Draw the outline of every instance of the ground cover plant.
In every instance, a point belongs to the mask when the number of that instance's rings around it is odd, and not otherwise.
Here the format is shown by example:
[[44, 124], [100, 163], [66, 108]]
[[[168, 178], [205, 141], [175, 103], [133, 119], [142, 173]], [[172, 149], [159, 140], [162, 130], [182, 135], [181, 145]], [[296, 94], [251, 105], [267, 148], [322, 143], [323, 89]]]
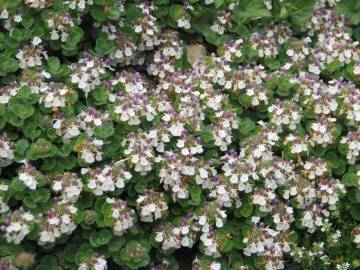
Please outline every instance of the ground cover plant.
[[152, 0], [0, 0], [0, 270], [26, 269], [45, 270], [71, 269], [88, 270], [122, 269], [187, 270], [360, 269], [360, 45], [360, 0]]

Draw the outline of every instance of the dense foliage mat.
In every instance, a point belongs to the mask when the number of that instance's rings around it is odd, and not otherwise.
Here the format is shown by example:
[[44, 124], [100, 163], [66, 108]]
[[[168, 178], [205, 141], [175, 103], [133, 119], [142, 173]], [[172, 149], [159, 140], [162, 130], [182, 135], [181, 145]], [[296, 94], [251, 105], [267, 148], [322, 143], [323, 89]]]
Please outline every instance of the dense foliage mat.
[[149, 0], [0, 0], [0, 270], [24, 269], [47, 270], [70, 269], [233, 270], [320, 269], [360, 269], [360, 46], [360, 0]]

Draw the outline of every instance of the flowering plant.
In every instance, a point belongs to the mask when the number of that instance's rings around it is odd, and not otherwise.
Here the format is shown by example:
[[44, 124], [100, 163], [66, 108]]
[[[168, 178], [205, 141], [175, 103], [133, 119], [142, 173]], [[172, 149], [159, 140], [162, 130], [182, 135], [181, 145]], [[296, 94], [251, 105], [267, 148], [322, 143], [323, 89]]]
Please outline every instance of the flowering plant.
[[196, 270], [359, 269], [360, 262], [360, 2], [354, 0], [96, 0], [0, 0], [0, 270], [26, 269], [43, 270], [73, 269], [86, 270], [126, 269], [174, 270], [191, 269]]

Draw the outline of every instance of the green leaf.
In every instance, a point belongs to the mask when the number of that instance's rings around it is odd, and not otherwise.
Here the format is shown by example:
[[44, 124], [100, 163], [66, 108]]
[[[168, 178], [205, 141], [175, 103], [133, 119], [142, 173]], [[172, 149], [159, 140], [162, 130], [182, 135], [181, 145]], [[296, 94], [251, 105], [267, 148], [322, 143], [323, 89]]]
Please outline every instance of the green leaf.
[[333, 73], [341, 69], [341, 68], [343, 64], [342, 62], [338, 60], [336, 60], [332, 61], [332, 62], [325, 65], [326, 70], [330, 73]]
[[33, 125], [25, 125], [27, 126], [23, 126], [22, 130], [23, 130], [25, 136], [31, 139], [32, 140], [34, 140], [40, 136], [41, 132], [42, 131], [38, 129], [37, 126]]
[[120, 16], [121, 16], [121, 12], [118, 8], [114, 7], [115, 8], [110, 8], [110, 11], [109, 9], [106, 15], [108, 16], [106, 17], [112, 20], [119, 20]]
[[277, 81], [277, 87], [276, 92], [279, 96], [284, 97], [289, 96], [291, 93], [291, 88], [295, 85], [293, 84], [292, 84], [288, 78], [280, 76], [279, 78], [278, 76], [276, 83]]
[[262, 0], [242, 0], [244, 1], [240, 1], [239, 5], [237, 7], [234, 11], [235, 15], [241, 18], [247, 18], [266, 17], [270, 17], [271, 15], [270, 11], [267, 8]]
[[136, 241], [132, 240], [127, 243], [125, 247], [121, 249], [120, 253], [116, 253], [113, 255], [113, 259], [115, 263], [121, 266], [126, 266], [131, 269], [138, 269], [147, 266], [150, 262], [149, 249], [149, 245], [147, 242], [143, 241]]
[[108, 101], [108, 97], [109, 95], [108, 90], [103, 87], [99, 87], [95, 89], [95, 90], [91, 92], [91, 96], [94, 100], [94, 103], [97, 105], [102, 105], [107, 103]]
[[111, 253], [118, 252], [121, 248], [126, 243], [126, 239], [123, 237], [119, 238], [113, 238], [107, 247], [108, 247], [108, 249]]
[[25, 103], [18, 100], [11, 99], [9, 104], [9, 108], [12, 113], [22, 119], [26, 119], [27, 118], [34, 114], [34, 107], [30, 105]]
[[271, 70], [275, 70], [279, 69], [279, 68], [281, 65], [281, 63], [277, 60], [270, 57], [266, 57], [264, 60], [264, 62], [266, 66], [267, 67]]
[[67, 245], [66, 245], [63, 252], [65, 260], [69, 262], [75, 262], [74, 253], [75, 255], [78, 249], [78, 247], [74, 244], [69, 244]]
[[224, 0], [214, 0], [215, 8], [217, 9], [223, 5], [224, 4]]
[[16, 41], [20, 42], [26, 39], [29, 36], [25, 33], [28, 33], [27, 29], [22, 29], [16, 28], [14, 29], [13, 30], [11, 35]]
[[35, 160], [43, 158], [51, 157], [55, 156], [57, 152], [57, 148], [48, 141], [45, 139], [41, 138], [36, 141], [36, 142], [32, 144], [27, 152], [27, 155], [30, 160]]
[[112, 234], [110, 231], [103, 229], [105, 230], [97, 231], [93, 231], [90, 236], [89, 241], [90, 239], [90, 244], [95, 248], [99, 247], [100, 246], [108, 244], [112, 238]]
[[59, 58], [55, 57], [51, 56], [53, 57], [49, 57], [48, 61], [48, 65], [51, 73], [57, 73], [59, 71], [60, 67], [60, 62]]
[[66, 44], [63, 45], [63, 49], [70, 50], [75, 50], [76, 52], [76, 44], [79, 43], [84, 35], [84, 32], [82, 28], [78, 27], [73, 27], [69, 32], [69, 34], [66, 40]]
[[256, 126], [254, 121], [249, 118], [243, 118], [239, 120], [239, 129], [240, 133], [244, 135], [248, 135], [251, 131], [255, 129]]
[[109, 54], [113, 49], [113, 43], [109, 40], [106, 38], [101, 37], [96, 40], [96, 44], [95, 51], [101, 56], [103, 56]]
[[15, 179], [11, 181], [10, 188], [12, 191], [16, 193], [17, 192], [23, 192], [26, 188], [26, 187], [23, 182], [16, 178]]
[[31, 13], [30, 12], [26, 12], [22, 17], [22, 19], [21, 24], [26, 28], [30, 28], [33, 24], [35, 20]]
[[358, 187], [359, 185], [359, 176], [358, 176], [354, 173], [345, 173], [347, 174], [343, 175], [341, 182], [346, 186], [352, 187], [350, 186]]
[[354, 204], [350, 207], [349, 211], [350, 209], [350, 213], [353, 218], [358, 221], [360, 221], [360, 206], [359, 208], [358, 204]]
[[312, 0], [290, 0], [289, 3], [293, 6], [295, 7], [295, 11], [291, 12], [291, 16], [290, 17], [293, 24], [299, 27], [303, 27], [306, 22], [310, 19], [313, 13], [314, 5], [314, 1]]
[[4, 116], [0, 116], [0, 130], [4, 128], [6, 124], [6, 118]]
[[51, 170], [55, 167], [56, 163], [56, 159], [54, 158], [46, 158], [43, 163], [41, 167], [42, 170], [49, 171]]
[[64, 143], [61, 148], [60, 148], [58, 152], [59, 156], [64, 157], [68, 157], [70, 154], [72, 150], [73, 146], [73, 144], [71, 143]]
[[136, 192], [140, 194], [143, 194], [144, 191], [147, 187], [147, 183], [146, 179], [142, 179], [144, 178], [141, 179], [138, 181], [137, 182], [134, 188], [135, 188]]
[[248, 217], [252, 214], [253, 210], [253, 208], [254, 208], [252, 204], [246, 203], [248, 204], [243, 205], [240, 210], [242, 216], [244, 217]]
[[90, 13], [93, 18], [97, 21], [101, 22], [105, 21], [107, 17], [103, 8], [98, 6], [92, 6], [90, 9]]
[[360, 203], [360, 191], [358, 187], [354, 187], [356, 188], [348, 188], [347, 191], [347, 198], [348, 198], [350, 202], [355, 203]]
[[75, 261], [78, 265], [79, 264], [87, 260], [88, 259], [90, 259], [94, 251], [92, 248], [93, 247], [89, 244], [83, 244], [78, 250], [75, 255]]
[[40, 262], [36, 267], [35, 269], [38, 270], [55, 270], [59, 269], [57, 258], [51, 255], [47, 255], [43, 257], [42, 258]]
[[333, 169], [332, 168], [332, 172], [336, 175], [340, 176], [343, 175], [346, 170], [346, 165], [344, 160], [340, 159], [339, 159], [337, 163], [338, 163], [338, 167]]
[[114, 129], [112, 124], [106, 124], [102, 126], [98, 126], [94, 128], [94, 133], [96, 137], [100, 139], [104, 139], [108, 138], [114, 134]]
[[226, 226], [222, 228], [217, 232], [217, 237], [219, 240], [221, 244], [220, 246], [220, 250], [222, 253], [226, 253], [231, 251], [233, 248], [233, 242], [230, 236], [228, 226]]
[[347, 155], [348, 149], [348, 145], [346, 144], [339, 143], [338, 145], [338, 149], [341, 154], [345, 156]]
[[7, 56], [3, 54], [0, 54], [0, 76], [6, 76], [8, 73], [17, 71], [19, 67], [18, 61], [15, 59], [11, 57]]
[[211, 128], [208, 126], [207, 126], [203, 128], [201, 134], [201, 138], [203, 139], [204, 143], [208, 143], [212, 141], [214, 139]]
[[153, 0], [154, 4], [157, 5], [164, 5], [169, 3], [169, 0]]
[[200, 202], [201, 200], [202, 188], [198, 186], [195, 186], [191, 187], [191, 197], [193, 201]]
[[25, 153], [29, 146], [29, 142], [25, 139], [20, 139], [22, 140], [17, 141], [15, 147], [15, 151], [19, 154], [23, 154], [21, 155], [25, 154]]
[[129, 4], [125, 6], [125, 10], [126, 18], [129, 22], [131, 22], [143, 17], [143, 14], [141, 9], [134, 4]]
[[199, 13], [199, 15], [192, 20], [192, 28], [196, 31], [203, 34], [205, 38], [209, 41], [210, 40], [215, 41], [217, 37], [217, 34], [210, 28], [214, 21], [216, 20], [217, 16], [216, 10], [209, 8], [203, 8]]
[[29, 228], [30, 226], [30, 232], [27, 236], [28, 239], [31, 240], [36, 240], [39, 236], [40, 231], [40, 227], [38, 223], [34, 222], [31, 222]]
[[250, 33], [250, 31], [246, 25], [242, 24], [237, 24], [231, 29], [230, 30], [230, 31], [238, 34], [240, 38], [241, 37], [244, 37], [249, 35]]
[[360, 2], [356, 0], [341, 0], [336, 6], [336, 10], [341, 13], [344, 14], [348, 21], [353, 24], [356, 25], [360, 23]]
[[50, 193], [48, 189], [44, 188], [40, 188], [40, 189], [35, 190], [29, 194], [31, 198], [34, 202], [45, 203], [49, 200], [50, 196]]
[[24, 121], [24, 120], [18, 117], [12, 113], [11, 112], [7, 112], [6, 116], [7, 118], [8, 123], [9, 123], [14, 126], [17, 127], [21, 127], [23, 125]]
[[184, 11], [183, 7], [181, 5], [177, 4], [174, 4], [169, 7], [169, 15], [172, 20], [176, 22], [177, 20], [183, 16], [185, 12]]
[[6, 112], [6, 108], [5, 104], [0, 104], [0, 115], [4, 115]]

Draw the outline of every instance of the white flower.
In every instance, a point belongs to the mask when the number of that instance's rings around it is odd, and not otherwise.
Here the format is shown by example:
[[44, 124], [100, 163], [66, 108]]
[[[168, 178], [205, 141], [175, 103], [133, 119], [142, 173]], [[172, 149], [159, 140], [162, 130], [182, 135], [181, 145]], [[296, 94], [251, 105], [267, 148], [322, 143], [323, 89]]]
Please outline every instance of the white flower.
[[180, 18], [179, 20], [178, 18], [177, 24], [179, 28], [190, 29], [191, 27], [190, 21], [186, 19], [182, 18]]
[[221, 268], [221, 264], [219, 263], [214, 262], [210, 265], [210, 269], [213, 270], [220, 270]]
[[0, 14], [0, 19], [8, 19], [9, 17], [9, 13], [7, 9], [6, 8], [2, 9], [2, 10]]
[[35, 46], [39, 45], [42, 41], [41, 38], [40, 38], [36, 36], [35, 36], [32, 41], [32, 44]]
[[95, 155], [93, 153], [86, 150], [81, 153], [81, 157], [86, 163], [90, 164], [95, 162]]
[[37, 182], [34, 176], [31, 175], [26, 173], [20, 173], [19, 175], [19, 179], [29, 188], [33, 190], [35, 190], [37, 185]]
[[162, 242], [164, 240], [163, 235], [163, 233], [160, 232], [156, 233], [155, 241], [156, 240], [158, 242]]
[[55, 237], [51, 233], [47, 231], [42, 231], [44, 232], [40, 232], [40, 237], [39, 241], [43, 243], [55, 242]]
[[4, 202], [2, 197], [0, 197], [0, 214], [4, 213], [8, 211], [10, 209], [8, 205]]
[[14, 17], [14, 21], [18, 23], [22, 21], [22, 16], [20, 15], [15, 15]]
[[142, 32], [142, 26], [140, 25], [136, 25], [134, 29], [135, 32], [138, 33]]
[[321, 72], [320, 68], [317, 66], [310, 64], [308, 68], [310, 70], [308, 71], [314, 74], [319, 75]]
[[107, 268], [107, 262], [106, 260], [102, 258], [98, 258], [96, 263], [94, 265], [94, 270], [106, 270]]
[[265, 206], [266, 204], [266, 200], [263, 196], [259, 195], [254, 195], [253, 199], [253, 203], [256, 204], [260, 205], [261, 206]]
[[360, 65], [355, 65], [354, 70], [354, 75], [360, 75]]

